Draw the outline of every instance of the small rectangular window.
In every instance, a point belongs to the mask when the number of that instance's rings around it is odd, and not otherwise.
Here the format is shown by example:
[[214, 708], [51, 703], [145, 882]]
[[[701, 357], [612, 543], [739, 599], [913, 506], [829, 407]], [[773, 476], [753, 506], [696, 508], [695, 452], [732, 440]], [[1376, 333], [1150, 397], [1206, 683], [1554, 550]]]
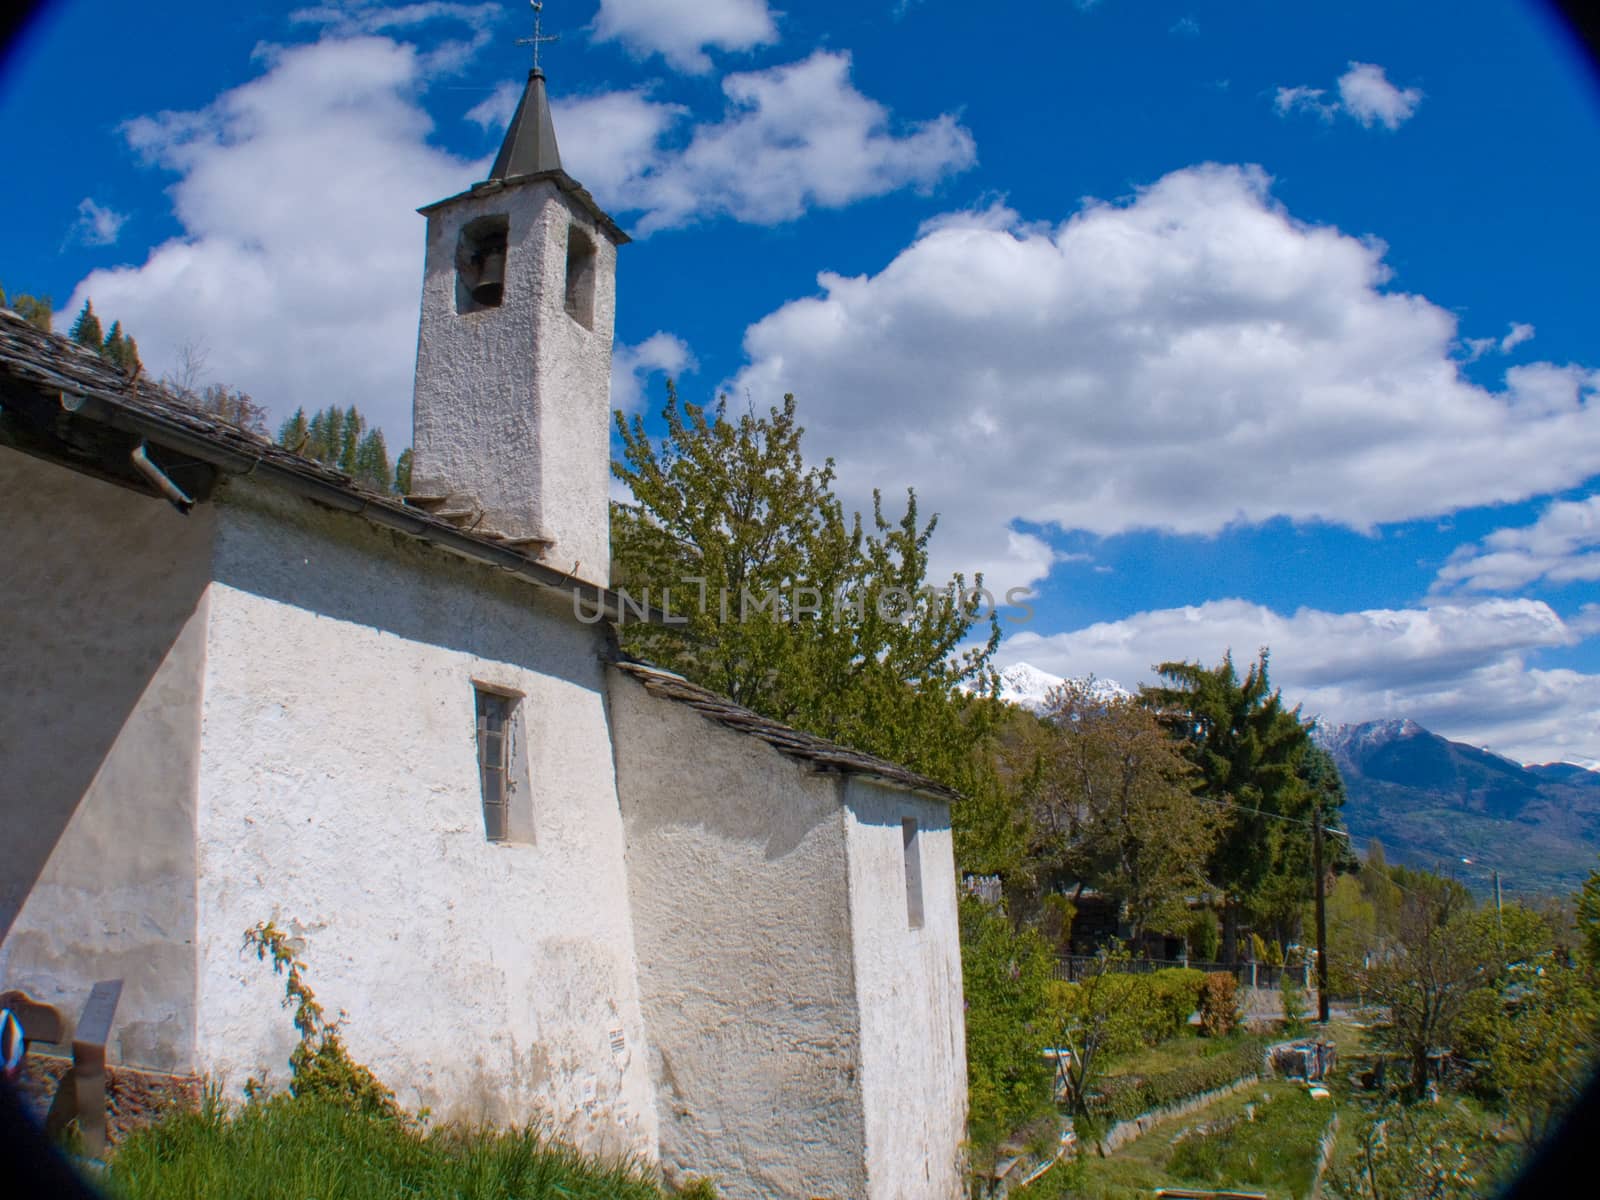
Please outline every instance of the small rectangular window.
[[911, 930], [923, 928], [924, 918], [921, 863], [917, 819], [910, 817], [902, 819], [902, 836], [906, 882], [908, 921]]
[[565, 306], [567, 312], [586, 328], [593, 329], [597, 257], [597, 247], [592, 237], [580, 227], [574, 225], [569, 228], [566, 265]]
[[485, 835], [489, 841], [504, 841], [509, 833], [510, 770], [510, 747], [514, 698], [475, 688], [477, 745]]

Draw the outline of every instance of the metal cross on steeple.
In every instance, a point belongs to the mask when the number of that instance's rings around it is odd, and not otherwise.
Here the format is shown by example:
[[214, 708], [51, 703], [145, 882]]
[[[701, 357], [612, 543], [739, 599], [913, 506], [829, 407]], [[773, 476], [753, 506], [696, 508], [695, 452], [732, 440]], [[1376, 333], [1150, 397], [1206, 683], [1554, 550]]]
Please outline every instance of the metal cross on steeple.
[[559, 41], [559, 35], [542, 35], [542, 10], [544, 6], [540, 0], [529, 0], [534, 14], [534, 31], [532, 37], [516, 39], [516, 45], [532, 46], [532, 69], [534, 73], [542, 74], [539, 58], [541, 44]]

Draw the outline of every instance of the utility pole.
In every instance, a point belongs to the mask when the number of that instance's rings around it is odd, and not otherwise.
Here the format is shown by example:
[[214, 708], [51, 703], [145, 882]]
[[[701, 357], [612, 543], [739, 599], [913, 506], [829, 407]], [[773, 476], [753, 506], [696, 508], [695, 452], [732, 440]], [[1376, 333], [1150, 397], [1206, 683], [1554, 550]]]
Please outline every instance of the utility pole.
[[[1502, 959], [1504, 956], [1503, 920], [1502, 913], [1502, 898], [1500, 876], [1497, 868], [1491, 868], [1494, 890], [1494, 896], [1496, 916], [1497, 938]], [[1469, 858], [1463, 857], [1459, 860], [1464, 864], [1481, 866]]]
[[1325, 899], [1325, 878], [1323, 844], [1323, 820], [1321, 804], [1319, 799], [1313, 806], [1313, 861], [1315, 876], [1315, 911], [1318, 996], [1318, 1021], [1325, 1026], [1330, 1018]]

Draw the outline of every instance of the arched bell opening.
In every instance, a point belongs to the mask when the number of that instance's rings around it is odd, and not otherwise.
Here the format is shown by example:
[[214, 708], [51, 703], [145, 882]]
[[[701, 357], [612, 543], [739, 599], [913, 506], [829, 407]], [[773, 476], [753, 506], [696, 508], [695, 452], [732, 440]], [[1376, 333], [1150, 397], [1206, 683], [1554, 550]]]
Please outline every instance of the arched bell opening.
[[462, 228], [456, 254], [457, 279], [456, 296], [457, 313], [467, 313], [500, 306], [503, 300], [508, 240], [508, 218], [504, 215], [490, 215], [477, 218]]

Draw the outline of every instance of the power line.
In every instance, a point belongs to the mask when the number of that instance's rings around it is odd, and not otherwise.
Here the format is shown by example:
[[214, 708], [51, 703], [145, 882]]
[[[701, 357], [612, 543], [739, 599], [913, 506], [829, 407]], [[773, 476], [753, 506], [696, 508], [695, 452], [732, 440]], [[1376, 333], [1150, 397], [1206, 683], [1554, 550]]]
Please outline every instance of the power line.
[[[1315, 829], [1315, 822], [1265, 810], [1252, 808], [1234, 801], [1212, 796], [1196, 795], [1193, 798], [1209, 803], [1235, 808], [1254, 816], [1262, 817], [1299, 825], [1309, 829]], [[1327, 835], [1344, 837], [1349, 840], [1352, 836], [1348, 831], [1341, 829], [1332, 829], [1324, 826], [1323, 832]]]

